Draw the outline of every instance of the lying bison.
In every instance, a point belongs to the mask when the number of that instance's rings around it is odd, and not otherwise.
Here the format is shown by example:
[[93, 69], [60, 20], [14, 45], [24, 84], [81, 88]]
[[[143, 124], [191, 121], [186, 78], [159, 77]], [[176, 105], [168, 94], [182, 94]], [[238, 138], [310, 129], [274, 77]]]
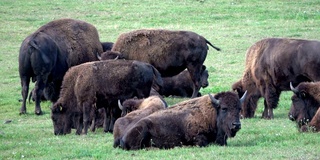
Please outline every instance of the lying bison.
[[242, 79], [234, 84], [232, 88], [238, 91], [240, 95], [246, 90], [249, 92], [243, 104], [241, 113], [244, 118], [250, 118], [254, 116], [254, 113], [257, 107], [257, 102], [260, 97], [264, 97], [264, 110], [262, 117], [266, 119], [273, 119], [273, 109], [277, 107], [281, 91], [291, 90], [289, 84], [291, 82], [296, 85], [304, 81], [316, 81], [320, 80], [320, 73], [318, 69], [320, 66], [320, 42], [316, 41], [299, 39], [273, 38], [267, 38], [257, 42], [248, 49], [246, 56], [246, 61], [245, 70]]
[[35, 102], [35, 112], [37, 115], [42, 114], [40, 104], [42, 92], [48, 96], [45, 97], [54, 103], [58, 98], [63, 77], [68, 69], [68, 68], [85, 62], [98, 60], [96, 54], [102, 53], [102, 48], [96, 28], [90, 24], [79, 20], [69, 19], [58, 19], [50, 22], [44, 25], [25, 39], [24, 40], [21, 45], [19, 55], [19, 71], [22, 89], [21, 93], [23, 98], [20, 114], [26, 114], [26, 102], [28, 95], [30, 79], [35, 82], [35, 90], [34, 94]]
[[89, 117], [90, 113], [94, 113], [93, 110], [104, 107], [106, 114], [104, 122], [104, 131], [112, 131], [114, 122], [119, 117], [111, 117], [114, 110], [113, 106], [117, 107], [117, 103], [118, 99], [122, 101], [134, 97], [143, 98], [149, 96], [150, 90], [152, 85], [162, 85], [162, 81], [160, 73], [151, 65], [143, 62], [124, 60], [107, 60], [105, 61], [90, 62], [70, 68], [64, 77], [59, 99], [52, 107], [52, 117], [55, 134], [66, 134], [71, 132], [71, 126], [76, 125], [76, 134], [86, 134], [89, 123], [96, 117]]
[[[163, 77], [163, 87], [159, 90], [159, 94], [161, 95], [168, 96], [172, 95], [173, 96], [187, 97], [191, 97], [193, 92], [193, 83], [189, 73], [187, 70], [185, 70], [183, 71], [177, 75], [172, 77]], [[208, 86], [208, 79], [209, 75], [207, 69], [206, 71], [206, 66], [203, 65], [200, 74], [200, 85], [203, 89], [204, 88]], [[202, 96], [201, 95], [200, 91], [197, 96], [198, 97]]]
[[318, 127], [317, 129], [319, 132], [319, 124], [315, 123], [318, 121], [319, 122], [320, 117], [319, 119], [320, 113], [319, 114], [318, 112], [318, 116], [319, 117], [315, 116], [317, 111], [319, 112], [320, 100], [320, 82], [302, 82], [296, 87], [294, 88], [291, 84], [291, 90], [295, 93], [292, 97], [292, 103], [290, 111], [288, 115], [290, 120], [295, 121], [301, 131], [307, 131], [306, 129], [306, 125], [309, 126]]
[[151, 96], [145, 99], [131, 99], [124, 101], [122, 105], [121, 106], [121, 102], [119, 106], [123, 111], [130, 108], [131, 112], [126, 115], [125, 116], [118, 119], [116, 121], [114, 125], [114, 129], [113, 133], [114, 139], [114, 143], [113, 147], [117, 148], [116, 147], [120, 146], [120, 140], [125, 133], [127, 129], [128, 129], [141, 119], [159, 110], [161, 110], [167, 108], [167, 103], [161, 98], [157, 96]]
[[168, 149], [176, 146], [189, 145], [206, 146], [211, 143], [216, 143], [220, 145], [227, 145], [227, 137], [234, 137], [241, 128], [240, 118], [241, 102], [245, 97], [245, 95], [239, 100], [238, 94], [231, 92], [222, 92], [213, 96], [204, 96], [181, 102], [165, 110], [158, 111], [142, 119], [133, 125], [124, 135], [120, 141], [120, 144], [123, 149], [130, 150], [140, 149], [146, 147], [154, 146], [155, 147]]
[[156, 29], [143, 29], [141, 30], [137, 30], [130, 32], [121, 34], [113, 46], [112, 51], [117, 51], [123, 54], [125, 59], [137, 60], [149, 63], [155, 67], [160, 72], [163, 77], [170, 77], [176, 75], [182, 71], [187, 68], [190, 74], [190, 76], [193, 82], [193, 90], [192, 97], [196, 97], [201, 87], [200, 82], [200, 75], [202, 66], [207, 56], [208, 44], [217, 50], [221, 50], [214, 46], [207, 40], [203, 37], [193, 32], [187, 31], [175, 31]]

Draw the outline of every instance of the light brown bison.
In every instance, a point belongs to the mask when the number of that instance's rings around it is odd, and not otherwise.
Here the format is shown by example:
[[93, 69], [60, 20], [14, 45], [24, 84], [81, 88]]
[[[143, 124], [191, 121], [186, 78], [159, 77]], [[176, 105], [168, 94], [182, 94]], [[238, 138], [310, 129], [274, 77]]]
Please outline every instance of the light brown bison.
[[[168, 96], [190, 97], [192, 96], [193, 90], [193, 83], [189, 73], [187, 70], [185, 70], [183, 71], [177, 75], [172, 77], [163, 77], [163, 87], [159, 90], [159, 94], [161, 95]], [[200, 77], [200, 86], [203, 88], [207, 87], [209, 85], [208, 80], [209, 75], [207, 69], [206, 71], [206, 66], [203, 65], [201, 70]], [[201, 95], [200, 91], [197, 96], [198, 97], [202, 96]]]
[[300, 131], [308, 131], [306, 126], [316, 127], [315, 128], [318, 132], [319, 130], [319, 120], [320, 112], [317, 116], [315, 112], [319, 112], [320, 101], [320, 82], [303, 82], [294, 88], [291, 84], [291, 90], [292, 90], [294, 94], [292, 97], [292, 103], [289, 114], [288, 115], [290, 120], [295, 121], [296, 121]]
[[167, 103], [161, 98], [157, 96], [151, 96], [145, 99], [131, 99], [124, 101], [122, 105], [120, 103], [119, 107], [123, 110], [126, 108], [130, 108], [131, 112], [127, 114], [123, 117], [117, 119], [114, 125], [113, 135], [114, 137], [114, 143], [113, 147], [117, 147], [120, 146], [120, 140], [125, 133], [127, 129], [128, 129], [141, 119], [159, 110], [161, 110], [167, 108]]
[[20, 110], [20, 114], [26, 114], [26, 102], [28, 95], [30, 79], [35, 82], [35, 91], [33, 95], [35, 99], [35, 112], [37, 115], [42, 114], [40, 103], [42, 94], [45, 94], [50, 101], [54, 102], [58, 99], [61, 85], [64, 76], [68, 68], [85, 62], [98, 60], [96, 54], [102, 53], [102, 48], [96, 28], [90, 24], [79, 20], [69, 19], [58, 19], [45, 24], [36, 31], [27, 37], [21, 44], [19, 55], [19, 71], [22, 89], [21, 93], [22, 95], [22, 105]]
[[121, 60], [107, 60], [103, 61], [89, 62], [70, 68], [64, 77], [61, 91], [59, 99], [52, 107], [52, 117], [55, 134], [66, 134], [71, 132], [71, 128], [73, 125], [77, 129], [76, 134], [87, 133], [89, 123], [95, 118], [89, 116], [95, 109], [104, 107], [106, 114], [104, 122], [104, 131], [108, 131], [112, 132], [114, 123], [117, 118], [120, 117], [120, 110], [117, 117], [113, 114], [117, 108], [117, 103], [118, 99], [122, 101], [133, 97], [144, 98], [149, 96], [150, 90], [152, 85], [162, 85], [162, 79], [160, 73], [151, 65], [147, 63], [137, 61]]
[[227, 141], [228, 137], [234, 137], [241, 128], [240, 118], [241, 102], [244, 97], [239, 100], [238, 94], [231, 92], [222, 92], [212, 96], [211, 94], [181, 102], [164, 110], [158, 111], [140, 120], [131, 127], [124, 135], [120, 141], [121, 148], [128, 150], [134, 150], [152, 146], [160, 148], [172, 148], [176, 146], [191, 145], [201, 146], [206, 146], [211, 143], [215, 143], [221, 145], [227, 145]]
[[123, 54], [125, 59], [137, 60], [149, 63], [155, 67], [160, 72], [163, 77], [170, 77], [176, 75], [181, 72], [185, 69], [188, 69], [190, 75], [193, 82], [193, 90], [192, 97], [196, 97], [201, 87], [200, 82], [200, 75], [202, 66], [207, 56], [208, 44], [217, 50], [221, 50], [214, 46], [207, 40], [203, 37], [194, 32], [186, 31], [174, 31], [158, 29], [141, 29], [121, 34], [116, 41], [113, 46], [112, 51], [117, 51]]
[[257, 106], [257, 102], [262, 96], [264, 99], [264, 110], [262, 117], [266, 119], [271, 119], [274, 117], [273, 113], [273, 109], [277, 107], [281, 91], [291, 90], [289, 84], [291, 82], [296, 85], [304, 81], [316, 81], [320, 80], [320, 73], [318, 70], [320, 67], [320, 42], [313, 40], [278, 38], [267, 38], [259, 41], [252, 45], [248, 50], [246, 54], [246, 59], [245, 70], [242, 79], [234, 84], [232, 87], [235, 90], [237, 90], [240, 96], [246, 90], [249, 92], [243, 104], [241, 113], [244, 118], [249, 118], [253, 117]]

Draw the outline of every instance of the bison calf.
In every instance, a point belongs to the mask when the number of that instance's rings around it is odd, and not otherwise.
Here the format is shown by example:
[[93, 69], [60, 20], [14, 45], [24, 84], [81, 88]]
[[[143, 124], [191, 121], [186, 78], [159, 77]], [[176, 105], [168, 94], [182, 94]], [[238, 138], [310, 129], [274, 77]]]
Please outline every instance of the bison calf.
[[52, 117], [55, 134], [63, 134], [70, 133], [72, 125], [77, 125], [77, 134], [82, 133], [86, 135], [89, 123], [94, 117], [89, 117], [90, 113], [94, 113], [93, 110], [104, 107], [106, 114], [104, 122], [104, 131], [112, 131], [114, 122], [119, 117], [112, 117], [114, 110], [114, 104], [116, 105], [118, 99], [122, 100], [134, 97], [143, 98], [149, 96], [152, 85], [162, 86], [162, 79], [160, 73], [151, 65], [143, 62], [124, 60], [107, 60], [105, 61], [99, 61], [86, 63], [70, 68], [64, 77], [61, 91], [59, 99], [52, 107]]
[[132, 99], [126, 100], [123, 104], [123, 106], [120, 105], [122, 110], [127, 110], [124, 108], [131, 108], [129, 109], [134, 111], [132, 111], [123, 117], [117, 119], [114, 125], [114, 129], [113, 133], [114, 137], [114, 143], [113, 147], [117, 147], [120, 146], [120, 140], [125, 133], [127, 129], [128, 129], [141, 119], [159, 110], [161, 110], [167, 108], [167, 103], [161, 98], [157, 96], [151, 96], [145, 99]]
[[124, 135], [120, 142], [121, 148], [128, 150], [134, 150], [152, 146], [160, 148], [172, 148], [176, 146], [189, 145], [206, 146], [211, 143], [216, 143], [220, 145], [227, 145], [227, 137], [234, 137], [241, 128], [240, 118], [241, 102], [244, 99], [245, 95], [239, 100], [238, 94], [231, 92], [222, 92], [213, 96], [211, 94], [181, 102], [165, 110], [158, 111], [140, 120], [131, 127]]
[[[193, 92], [193, 83], [189, 73], [187, 70], [185, 70], [183, 71], [177, 75], [172, 77], [163, 77], [163, 87], [159, 90], [159, 94], [166, 96], [170, 96], [170, 95], [174, 96], [187, 97], [191, 97]], [[205, 66], [203, 65], [201, 70], [200, 77], [200, 84], [202, 88], [204, 88], [208, 86], [208, 78], [209, 76], [208, 71], [207, 71]], [[197, 96], [198, 97], [202, 96], [201, 95], [200, 91]]]

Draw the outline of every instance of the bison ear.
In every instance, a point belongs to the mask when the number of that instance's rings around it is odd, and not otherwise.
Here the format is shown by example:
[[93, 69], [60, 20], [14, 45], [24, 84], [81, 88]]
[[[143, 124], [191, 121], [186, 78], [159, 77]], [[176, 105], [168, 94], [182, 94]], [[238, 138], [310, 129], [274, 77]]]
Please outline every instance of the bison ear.
[[219, 107], [220, 103], [220, 101], [216, 99], [210, 94], [208, 94], [210, 98], [211, 102], [213, 106], [213, 107], [217, 109]]

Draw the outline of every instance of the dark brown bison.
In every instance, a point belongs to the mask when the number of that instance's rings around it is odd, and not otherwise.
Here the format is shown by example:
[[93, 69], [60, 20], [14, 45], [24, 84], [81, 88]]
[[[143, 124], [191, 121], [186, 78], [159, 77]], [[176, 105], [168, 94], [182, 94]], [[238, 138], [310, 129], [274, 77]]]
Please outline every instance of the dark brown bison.
[[151, 96], [145, 99], [131, 99], [124, 101], [122, 105], [120, 104], [119, 106], [121, 109], [130, 108], [131, 112], [127, 114], [123, 117], [117, 119], [114, 125], [113, 135], [114, 137], [114, 143], [113, 147], [117, 147], [120, 146], [120, 140], [125, 133], [127, 129], [128, 129], [141, 119], [159, 110], [161, 110], [167, 108], [167, 103], [161, 98], [157, 96]]
[[193, 82], [193, 90], [192, 97], [196, 97], [201, 87], [200, 82], [200, 75], [202, 66], [207, 56], [208, 44], [217, 50], [221, 50], [214, 46], [207, 40], [203, 37], [193, 32], [187, 31], [175, 31], [156, 29], [143, 29], [141, 30], [137, 30], [130, 32], [121, 34], [113, 46], [112, 51], [117, 51], [123, 54], [125, 59], [137, 60], [149, 63], [155, 67], [160, 72], [163, 77], [170, 77], [176, 75], [181, 72], [185, 69], [188, 69], [190, 75]]
[[112, 42], [101, 42], [102, 48], [103, 48], [103, 52], [110, 51], [112, 48], [114, 43]]
[[[170, 96], [191, 97], [193, 92], [193, 83], [189, 73], [187, 70], [185, 70], [183, 71], [177, 75], [172, 77], [163, 77], [163, 87], [159, 90], [159, 94], [162, 95], [166, 96]], [[206, 66], [203, 65], [201, 70], [200, 77], [200, 86], [203, 88], [207, 87], [209, 83], [208, 84], [208, 79], [209, 75], [207, 69], [206, 71]], [[197, 96], [198, 97], [202, 96], [201, 95], [200, 91]]]
[[49, 22], [27, 37], [21, 44], [19, 55], [19, 71], [22, 89], [21, 93], [23, 98], [20, 114], [26, 113], [26, 102], [28, 95], [30, 79], [35, 82], [35, 90], [34, 94], [35, 102], [35, 113], [39, 115], [42, 113], [40, 103], [41, 95], [45, 94], [50, 101], [55, 102], [58, 98], [63, 77], [67, 70], [71, 67], [85, 62], [98, 60], [96, 54], [102, 53], [102, 47], [100, 43], [98, 33], [95, 27], [88, 23], [79, 20], [69, 19], [60, 19]]
[[232, 92], [222, 92], [213, 96], [211, 94], [181, 102], [164, 110], [158, 111], [140, 120], [131, 127], [124, 135], [120, 141], [120, 145], [123, 149], [130, 150], [139, 149], [152, 146], [165, 149], [186, 145], [206, 146], [211, 143], [216, 143], [220, 145], [227, 145], [227, 137], [234, 137], [241, 128], [240, 118], [241, 102], [243, 98], [240, 101], [237, 94]]
[[273, 109], [277, 107], [281, 91], [291, 90], [289, 84], [291, 82], [296, 85], [304, 81], [316, 81], [320, 80], [320, 73], [318, 70], [320, 67], [320, 42], [316, 41], [299, 39], [275, 38], [266, 38], [268, 39], [263, 39], [257, 42], [249, 48], [246, 54], [246, 61], [245, 70], [242, 79], [234, 84], [232, 88], [238, 91], [240, 97], [244, 90], [248, 90], [248, 95], [243, 103], [241, 115], [245, 118], [250, 118], [254, 116], [254, 113], [257, 107], [257, 102], [262, 96], [264, 99], [264, 110], [262, 117], [266, 119], [273, 119]]
[[52, 107], [52, 117], [55, 134], [66, 134], [71, 132], [71, 126], [76, 125], [77, 130], [75, 134], [87, 134], [88, 124], [96, 117], [89, 117], [90, 113], [94, 113], [93, 110], [104, 107], [106, 114], [104, 122], [104, 131], [112, 131], [114, 122], [120, 115], [120, 110], [117, 117], [113, 114], [117, 108], [117, 103], [118, 99], [122, 101], [134, 97], [143, 98], [149, 96], [150, 90], [152, 85], [157, 85], [161, 86], [163, 82], [160, 73], [151, 65], [147, 63], [137, 61], [121, 60], [107, 60], [105, 61], [90, 62], [70, 68], [64, 77], [59, 99]]
[[[296, 121], [300, 131], [308, 131], [305, 126], [318, 126], [320, 125], [315, 122], [319, 119], [315, 116], [317, 111], [319, 110], [320, 102], [320, 82], [302, 82], [296, 87], [294, 88], [291, 84], [291, 90], [295, 93], [292, 97], [292, 103], [290, 111], [288, 115], [290, 120], [295, 121]], [[317, 128], [318, 130], [319, 132], [319, 128]]]

